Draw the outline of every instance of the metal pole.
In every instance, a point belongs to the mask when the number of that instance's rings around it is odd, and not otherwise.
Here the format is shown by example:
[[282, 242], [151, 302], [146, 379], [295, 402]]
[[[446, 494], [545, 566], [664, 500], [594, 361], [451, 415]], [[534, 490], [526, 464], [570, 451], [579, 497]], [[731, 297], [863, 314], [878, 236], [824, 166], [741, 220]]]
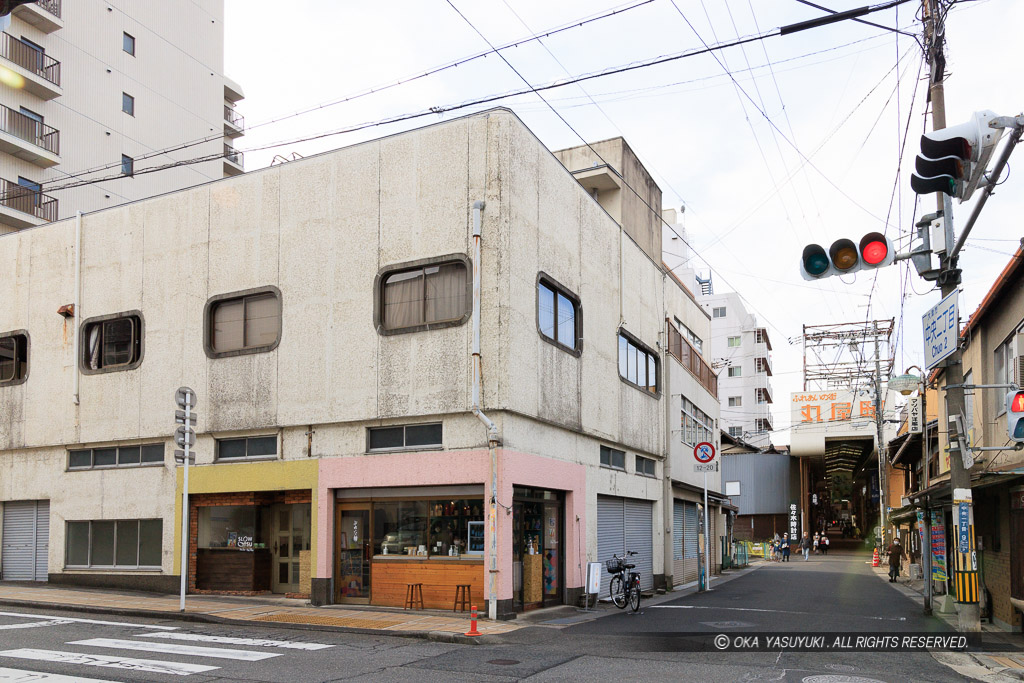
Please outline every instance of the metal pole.
[[883, 432], [883, 412], [880, 353], [877, 321], [873, 321], [875, 364], [875, 412], [877, 437], [879, 495], [880, 518], [879, 520], [880, 534], [877, 542], [882, 550], [888, 546], [885, 544], [887, 527], [886, 512], [888, 495], [886, 471], [887, 457]]
[[[923, 559], [922, 567], [924, 582], [924, 615], [932, 615], [932, 551], [931, 510], [926, 498], [924, 509], [924, 530], [922, 546]], [[929, 473], [928, 422], [927, 415], [926, 392], [927, 387], [926, 378], [922, 376], [921, 393], [921, 400], [923, 425], [922, 432], [922, 460], [923, 488], [928, 489]]]
[[704, 514], [705, 546], [705, 590], [710, 590], [711, 573], [711, 539], [709, 521], [708, 492], [707, 481], [707, 473], [705, 470], [704, 475]]
[[190, 542], [188, 531], [189, 527], [188, 521], [189, 513], [188, 501], [189, 483], [189, 459], [190, 453], [189, 436], [192, 395], [186, 393], [185, 402], [185, 438], [183, 447], [184, 457], [184, 469], [182, 499], [181, 553], [180, 601], [179, 608], [181, 612], [185, 612], [185, 597], [187, 588], [188, 568], [188, 557]]

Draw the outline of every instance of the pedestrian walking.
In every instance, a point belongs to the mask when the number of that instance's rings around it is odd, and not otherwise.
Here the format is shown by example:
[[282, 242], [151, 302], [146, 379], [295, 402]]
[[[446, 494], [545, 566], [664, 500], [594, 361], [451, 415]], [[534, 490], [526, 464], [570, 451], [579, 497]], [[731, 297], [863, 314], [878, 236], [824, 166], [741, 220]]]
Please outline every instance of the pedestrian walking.
[[818, 531], [813, 536], [813, 549], [815, 555], [819, 554], [819, 546], [820, 540]]
[[827, 555], [828, 550], [830, 542], [827, 534], [823, 533], [820, 538], [819, 542], [819, 546], [821, 550], [823, 555]]
[[807, 531], [804, 531], [802, 537], [800, 541], [800, 547], [802, 551], [805, 562], [809, 559], [809, 555], [811, 550], [813, 546], [813, 542]]
[[901, 561], [907, 557], [900, 543], [899, 538], [894, 538], [892, 543], [887, 550], [888, 554], [889, 574], [889, 582], [896, 582], [901, 570]]
[[790, 542], [789, 538], [788, 533], [783, 535], [781, 542], [782, 556], [782, 562], [789, 562], [790, 556]]

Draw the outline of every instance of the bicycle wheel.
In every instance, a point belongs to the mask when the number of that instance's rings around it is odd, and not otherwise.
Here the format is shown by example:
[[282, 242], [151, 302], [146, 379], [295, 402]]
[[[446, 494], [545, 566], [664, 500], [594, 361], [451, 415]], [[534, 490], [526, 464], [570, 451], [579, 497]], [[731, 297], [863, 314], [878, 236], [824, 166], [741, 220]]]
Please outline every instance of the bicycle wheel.
[[612, 577], [610, 584], [610, 596], [612, 601], [615, 606], [621, 609], [625, 607], [627, 600], [626, 601], [625, 585], [621, 574], [617, 574]]
[[629, 591], [629, 604], [633, 612], [638, 612], [640, 604], [641, 594], [641, 590], [638, 578], [632, 584]]

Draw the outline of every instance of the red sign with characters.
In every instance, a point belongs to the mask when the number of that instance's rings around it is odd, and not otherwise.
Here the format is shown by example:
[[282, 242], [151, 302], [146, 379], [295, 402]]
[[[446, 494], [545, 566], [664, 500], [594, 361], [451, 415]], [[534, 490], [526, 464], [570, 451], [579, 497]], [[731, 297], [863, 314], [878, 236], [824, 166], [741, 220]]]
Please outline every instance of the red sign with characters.
[[694, 456], [697, 462], [704, 464], [709, 463], [714, 460], [715, 454], [715, 449], [713, 444], [706, 442], [701, 442], [694, 447]]

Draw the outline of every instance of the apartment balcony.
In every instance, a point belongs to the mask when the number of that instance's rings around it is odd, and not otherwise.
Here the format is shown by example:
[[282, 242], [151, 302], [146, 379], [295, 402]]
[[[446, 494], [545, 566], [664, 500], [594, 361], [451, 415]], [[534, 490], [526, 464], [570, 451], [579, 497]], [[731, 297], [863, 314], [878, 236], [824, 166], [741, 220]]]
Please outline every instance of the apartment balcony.
[[224, 106], [224, 134], [229, 138], [235, 138], [244, 135], [244, 117], [235, 110], [233, 106], [226, 104]]
[[63, 28], [64, 24], [61, 18], [61, 0], [37, 0], [37, 2], [19, 5], [12, 10], [12, 14], [41, 31], [45, 33], [51, 33]]
[[244, 166], [243, 168], [244, 157], [243, 152], [239, 151], [228, 145], [224, 145], [223, 169], [226, 176], [234, 176], [244, 173]]
[[16, 77], [8, 80], [8, 84], [21, 89], [44, 100], [48, 100], [61, 96], [60, 77], [61, 64], [53, 58], [6, 33], [0, 33], [0, 56]]
[[764, 373], [760, 373], [752, 376], [749, 380], [748, 386], [752, 387], [755, 391], [755, 395], [759, 392], [764, 393], [765, 403], [773, 403], [774, 393], [768, 374]]
[[764, 342], [755, 342], [753, 345], [753, 350], [752, 355], [756, 358], [769, 358], [769, 356], [771, 349], [770, 345]]
[[0, 223], [18, 229], [32, 227], [56, 220], [58, 216], [58, 203], [57, 199], [5, 179], [0, 178]]
[[766, 374], [769, 378], [773, 374], [769, 358], [765, 355], [763, 356], [756, 353], [754, 354], [755, 366], [755, 375]]
[[0, 150], [44, 168], [56, 165], [60, 162], [59, 149], [59, 131], [33, 118], [0, 104]]

